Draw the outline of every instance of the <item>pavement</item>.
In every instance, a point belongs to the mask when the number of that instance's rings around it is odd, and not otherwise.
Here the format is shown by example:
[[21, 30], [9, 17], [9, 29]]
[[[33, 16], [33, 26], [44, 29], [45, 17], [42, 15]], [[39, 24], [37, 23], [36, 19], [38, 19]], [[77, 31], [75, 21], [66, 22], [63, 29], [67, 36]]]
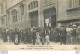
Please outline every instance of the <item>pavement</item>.
[[[2, 45], [16, 45], [12, 42], [2, 42], [4, 41], [0, 39], [1, 46]], [[49, 45], [60, 45], [60, 42], [54, 43], [56, 42], [50, 42]], [[31, 43], [32, 44], [25, 43], [27, 44], [21, 43], [18, 45], [34, 45]], [[46, 45], [46, 44], [45, 43], [45, 45]]]

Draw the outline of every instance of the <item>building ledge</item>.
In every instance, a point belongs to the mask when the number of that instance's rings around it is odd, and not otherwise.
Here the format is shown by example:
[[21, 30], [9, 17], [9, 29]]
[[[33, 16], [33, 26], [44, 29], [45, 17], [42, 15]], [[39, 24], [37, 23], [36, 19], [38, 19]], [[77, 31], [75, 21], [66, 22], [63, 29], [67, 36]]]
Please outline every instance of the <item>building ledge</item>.
[[7, 15], [1, 15], [0, 18], [4, 17], [5, 16]]
[[80, 5], [79, 7], [71, 8], [67, 9], [67, 11], [73, 11], [80, 10]]
[[63, 20], [57, 20], [57, 22], [69, 22], [76, 21], [80, 21], [80, 19], [65, 19]]
[[33, 11], [38, 11], [38, 7], [30, 10], [28, 10], [28, 13], [35, 12]]
[[48, 6], [43, 7], [43, 10], [48, 9], [53, 7], [56, 8], [56, 4], [54, 4], [56, 3], [52, 4]]

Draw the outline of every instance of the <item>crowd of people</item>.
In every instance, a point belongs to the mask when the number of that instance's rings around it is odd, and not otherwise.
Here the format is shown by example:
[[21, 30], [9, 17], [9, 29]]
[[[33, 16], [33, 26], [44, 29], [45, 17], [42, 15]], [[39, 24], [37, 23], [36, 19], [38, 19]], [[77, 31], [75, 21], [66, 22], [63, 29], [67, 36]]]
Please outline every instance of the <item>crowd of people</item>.
[[68, 25], [67, 27], [65, 26], [58, 27], [54, 28], [48, 27], [50, 28], [46, 27], [48, 28], [38, 28], [32, 27], [34, 28], [28, 28], [20, 30], [21, 29], [16, 28], [15, 30], [11, 29], [6, 28], [8, 29], [3, 29], [2, 34], [1, 32], [2, 36], [1, 34], [2, 37], [0, 38], [4, 41], [2, 42], [11, 42], [9, 43], [13, 42], [15, 45], [19, 45], [21, 43], [27, 44], [40, 45], [49, 45], [51, 41], [52, 42], [56, 42], [54, 43], [60, 42], [61, 46], [62, 44], [67, 45], [65, 44], [69, 45], [73, 45], [80, 44], [80, 26], [72, 25]]

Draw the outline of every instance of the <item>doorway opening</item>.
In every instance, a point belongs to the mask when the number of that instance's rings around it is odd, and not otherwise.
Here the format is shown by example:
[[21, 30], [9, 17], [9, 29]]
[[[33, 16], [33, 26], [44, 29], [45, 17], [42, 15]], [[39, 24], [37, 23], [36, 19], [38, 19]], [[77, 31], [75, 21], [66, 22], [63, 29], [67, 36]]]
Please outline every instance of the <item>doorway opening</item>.
[[55, 28], [56, 26], [56, 8], [54, 7], [47, 9], [43, 11], [44, 15], [44, 27], [50, 27]]
[[56, 26], [56, 15], [52, 15], [54, 16], [51, 16], [51, 27], [55, 28]]
[[28, 14], [30, 14], [31, 23], [31, 27], [38, 27], [38, 11], [34, 11]]

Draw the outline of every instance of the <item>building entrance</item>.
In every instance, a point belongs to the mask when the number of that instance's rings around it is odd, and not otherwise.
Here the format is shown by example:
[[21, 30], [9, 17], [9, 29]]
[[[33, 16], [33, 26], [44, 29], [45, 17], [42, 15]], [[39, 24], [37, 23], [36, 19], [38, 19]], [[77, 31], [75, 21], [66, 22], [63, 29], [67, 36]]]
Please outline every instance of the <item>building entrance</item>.
[[31, 23], [31, 27], [38, 27], [38, 11], [35, 11], [30, 13]]
[[43, 11], [44, 13], [44, 26], [47, 27], [51, 27], [55, 28], [56, 26], [56, 8], [51, 8], [47, 9]]

